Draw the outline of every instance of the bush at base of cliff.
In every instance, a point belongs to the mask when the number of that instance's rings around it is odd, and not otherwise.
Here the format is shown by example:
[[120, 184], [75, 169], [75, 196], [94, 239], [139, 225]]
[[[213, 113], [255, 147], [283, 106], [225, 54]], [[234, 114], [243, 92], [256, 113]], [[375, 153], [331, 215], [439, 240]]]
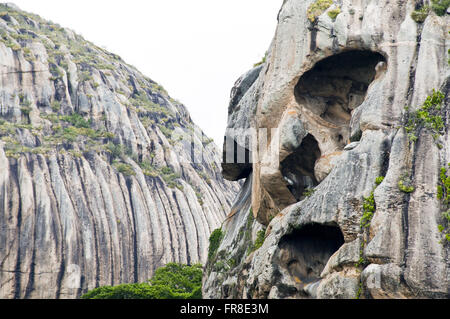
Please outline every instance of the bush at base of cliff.
[[112, 287], [110, 286], [101, 287], [91, 290], [80, 298], [84, 299], [202, 299], [201, 287], [202, 281], [202, 266], [198, 264], [191, 266], [173, 263], [169, 263], [164, 267], [157, 269], [151, 280], [147, 283], [124, 284]]

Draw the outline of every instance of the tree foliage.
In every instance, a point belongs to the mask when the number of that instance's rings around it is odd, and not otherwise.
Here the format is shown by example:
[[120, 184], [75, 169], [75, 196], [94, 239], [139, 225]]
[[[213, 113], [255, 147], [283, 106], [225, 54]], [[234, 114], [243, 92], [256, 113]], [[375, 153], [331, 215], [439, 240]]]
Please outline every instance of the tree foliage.
[[202, 299], [201, 289], [202, 281], [202, 266], [199, 264], [191, 266], [174, 263], [169, 263], [164, 267], [157, 269], [153, 277], [147, 283], [124, 284], [112, 287], [110, 286], [101, 287], [91, 290], [80, 298], [84, 299]]

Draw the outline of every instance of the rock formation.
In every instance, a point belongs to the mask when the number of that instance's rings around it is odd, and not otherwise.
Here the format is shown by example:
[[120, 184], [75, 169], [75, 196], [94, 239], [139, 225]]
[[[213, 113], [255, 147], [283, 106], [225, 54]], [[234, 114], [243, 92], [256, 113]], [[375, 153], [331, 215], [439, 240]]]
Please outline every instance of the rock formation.
[[[244, 75], [233, 88], [224, 153], [223, 175], [230, 180], [246, 179], [232, 211], [222, 227], [223, 235], [218, 249], [208, 261], [204, 278], [204, 296], [208, 298], [450, 298], [450, 280], [449, 243], [450, 237], [449, 190], [450, 180], [448, 170], [450, 159], [449, 75], [450, 19], [447, 8], [438, 8], [439, 1], [377, 1], [285, 0], [278, 16], [278, 26], [265, 63]], [[235, 134], [245, 128], [250, 134]]]
[[193, 264], [206, 261], [209, 233], [219, 226], [228, 212], [238, 189], [238, 184], [224, 181], [220, 172], [220, 156], [215, 146], [191, 120], [185, 107], [171, 98], [163, 88], [122, 61], [119, 57], [96, 46], [69, 30], [25, 12], [10, 4], [1, 4], [0, 12], [0, 298], [75, 298], [94, 287], [147, 281], [156, 268], [171, 262]]

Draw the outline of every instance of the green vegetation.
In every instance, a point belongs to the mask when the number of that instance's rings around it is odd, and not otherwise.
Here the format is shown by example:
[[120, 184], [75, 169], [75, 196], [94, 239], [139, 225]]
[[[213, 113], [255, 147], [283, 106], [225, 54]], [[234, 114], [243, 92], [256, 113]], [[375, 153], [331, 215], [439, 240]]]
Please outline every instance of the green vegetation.
[[15, 158], [17, 159], [23, 154], [29, 153], [46, 155], [51, 149], [46, 145], [42, 145], [37, 147], [31, 147], [22, 145], [17, 139], [18, 134], [17, 136], [16, 132], [20, 130], [29, 130], [32, 135], [39, 135], [42, 128], [40, 127], [34, 127], [30, 124], [12, 123], [2, 119], [0, 119], [0, 136], [1, 140], [5, 143], [4, 147], [6, 156], [10, 158]]
[[202, 143], [204, 147], [214, 142], [214, 139], [210, 138], [204, 138], [202, 141]]
[[217, 228], [219, 229], [214, 230], [210, 236], [209, 240], [208, 259], [211, 260], [215, 255], [219, 247], [224, 235], [221, 228]]
[[444, 16], [445, 15], [447, 10], [450, 5], [450, 0], [432, 0], [431, 6], [429, 5], [424, 5], [420, 8], [419, 9], [412, 12], [411, 16], [413, 20], [417, 23], [423, 23], [432, 10], [436, 15], [440, 16]]
[[447, 10], [450, 5], [450, 0], [432, 0], [432, 4], [431, 6], [433, 11], [439, 16], [443, 16], [445, 15]]
[[2, 138], [3, 141], [7, 143], [5, 144], [4, 148], [6, 157], [18, 159], [23, 154], [29, 153], [36, 154], [40, 154], [45, 155], [50, 152], [50, 149], [44, 146], [34, 147], [29, 147], [21, 145], [21, 144], [14, 140], [7, 142], [7, 139]]
[[327, 13], [329, 17], [333, 20], [335, 20], [337, 16], [341, 13], [341, 11], [340, 7], [338, 7], [336, 8], [331, 10], [330, 9], [328, 13]]
[[[433, 89], [433, 93], [429, 96], [426, 99], [422, 106], [416, 111], [412, 113], [408, 113], [407, 123], [405, 129], [411, 142], [416, 142], [418, 138], [417, 135], [420, 129], [424, 128], [430, 131], [433, 135], [434, 141], [438, 140], [439, 136], [444, 134], [445, 127], [443, 118], [441, 114], [442, 110], [442, 103], [445, 97], [443, 93]], [[409, 112], [409, 106], [404, 109]]]
[[0, 42], [4, 43], [6, 47], [10, 48], [14, 51], [19, 51], [22, 49], [21, 45], [17, 43], [14, 39], [5, 34], [0, 37]]
[[254, 244], [252, 241], [252, 229], [255, 219], [253, 215], [253, 211], [254, 210], [250, 209], [246, 224], [241, 230], [239, 234], [239, 238], [245, 237], [244, 238], [245, 243], [249, 243], [246, 249], [246, 255], [248, 255], [257, 250], [262, 246], [265, 240], [266, 230], [265, 228], [258, 231]]
[[31, 107], [23, 106], [20, 109], [22, 114], [26, 116], [29, 116], [30, 112], [31, 114], [32, 109]]
[[145, 116], [149, 113], [158, 115], [163, 118], [168, 118], [175, 117], [175, 114], [167, 109], [153, 102], [148, 96], [145, 92], [141, 92], [132, 96], [129, 100], [132, 106], [136, 107], [141, 110], [139, 111], [140, 115]]
[[[162, 86], [148, 78], [141, 78], [134, 75], [125, 76], [124, 70], [125, 64], [120, 57], [92, 44], [78, 35], [68, 31], [58, 25], [43, 19], [36, 15], [16, 10], [6, 6], [0, 5], [1, 17], [13, 17], [19, 24], [13, 23], [5, 19], [9, 29], [0, 29], [0, 42], [21, 54], [29, 61], [35, 60], [31, 47], [32, 42], [41, 43], [45, 48], [48, 56], [47, 61], [51, 76], [51, 80], [58, 81], [69, 75], [69, 61], [76, 63], [76, 70], [79, 82], [86, 82], [83, 88], [89, 89], [89, 85], [93, 89], [100, 87], [102, 79], [94, 76], [99, 72], [102, 77], [113, 76], [130, 89], [122, 91], [118, 88], [125, 96], [127, 92], [133, 92], [131, 97], [126, 96], [130, 102], [130, 111], [135, 111], [147, 129], [158, 125], [168, 138], [180, 120], [168, 107], [157, 104], [161, 99], [172, 101], [168, 96], [159, 96], [167, 93]], [[12, 100], [19, 97], [22, 115], [22, 123], [14, 124], [8, 122], [0, 124], [0, 138], [16, 135], [21, 137], [20, 130], [30, 130], [41, 142], [39, 147], [30, 147], [24, 146], [15, 138], [7, 144], [9, 156], [18, 158], [22, 154], [33, 152], [46, 154], [50, 151], [61, 152], [68, 152], [75, 156], [81, 156], [88, 152], [96, 152], [100, 154], [111, 154], [111, 162], [118, 159], [124, 162], [125, 156], [129, 156], [138, 164], [137, 157], [133, 159], [126, 148], [112, 143], [111, 139], [115, 137], [112, 133], [106, 131], [107, 119], [104, 113], [101, 121], [106, 123], [95, 122], [76, 112], [68, 115], [61, 113], [67, 110], [62, 109], [61, 101], [56, 100], [50, 101], [50, 114], [40, 113], [41, 118], [50, 122], [44, 121], [43, 128], [34, 128], [28, 124], [30, 112], [37, 109], [31, 107], [31, 103], [22, 92], [11, 96]], [[160, 177], [171, 187], [182, 189], [182, 185], [176, 182], [177, 175], [167, 171], [160, 173], [158, 169], [154, 169], [150, 167], [144, 172], [147, 176]], [[129, 167], [119, 163], [118, 167], [124, 174], [133, 174]], [[84, 92], [89, 99], [93, 96]]]
[[372, 219], [376, 210], [376, 206], [374, 196], [374, 191], [372, 191], [370, 195], [368, 197], [364, 197], [363, 200], [363, 215], [360, 222], [360, 226], [363, 228], [368, 228], [370, 225]]
[[177, 188], [182, 190], [182, 185], [177, 182], [176, 180], [180, 178], [180, 175], [176, 173], [169, 167], [163, 167], [158, 169], [159, 176], [160, 176], [170, 189], [171, 188]]
[[[207, 265], [206, 266], [207, 271], [217, 272], [218, 273], [233, 272], [237, 265], [244, 260], [250, 254], [258, 249], [263, 245], [265, 237], [265, 231], [262, 230], [257, 233], [257, 237], [254, 244], [252, 241], [252, 231], [254, 220], [252, 209], [249, 209], [247, 219], [245, 224], [241, 226], [237, 237], [233, 239], [233, 243], [235, 244], [239, 243], [237, 251], [230, 252], [226, 250], [222, 250], [218, 251], [219, 247], [224, 235], [221, 229], [214, 231], [210, 239], [210, 252]], [[218, 277], [220, 282], [220, 278], [224, 279], [226, 277]]]
[[360, 221], [360, 226], [363, 230], [363, 228], [368, 228], [370, 225], [372, 219], [376, 210], [376, 205], [374, 196], [374, 192], [377, 187], [384, 181], [384, 176], [379, 176], [381, 177], [377, 177], [375, 181], [375, 185], [371, 193], [368, 197], [364, 197], [363, 200], [363, 215]]
[[306, 188], [303, 193], [303, 196], [306, 197], [310, 197], [315, 193], [315, 189], [311, 188]]
[[266, 63], [267, 58], [268, 54], [267, 50], [265, 53], [265, 54], [260, 62], [254, 64], [253, 67], [255, 68]]
[[92, 123], [92, 121], [91, 120], [87, 121], [79, 114], [77, 113], [72, 113], [71, 115], [63, 116], [60, 117], [60, 120], [67, 122], [73, 125], [74, 127], [79, 128], [90, 128]]
[[211, 186], [212, 185], [212, 181], [211, 180], [205, 172], [197, 170], [198, 175], [209, 185]]
[[425, 5], [419, 9], [412, 12], [411, 14], [411, 18], [417, 23], [423, 23], [429, 14], [431, 9], [430, 6], [426, 5]]
[[157, 169], [154, 168], [152, 164], [149, 160], [144, 160], [138, 163], [143, 172], [144, 175], [151, 177], [157, 177], [158, 175]]
[[[440, 201], [441, 199], [445, 205], [449, 205], [450, 203], [450, 177], [448, 176], [447, 175], [448, 171], [446, 167], [442, 167], [440, 171], [439, 180], [439, 182], [437, 188], [437, 197]], [[450, 163], [448, 165], [450, 168]]]
[[193, 266], [184, 265], [173, 263], [169, 263], [164, 267], [157, 269], [153, 277], [147, 283], [125, 284], [113, 287], [109, 286], [97, 288], [90, 291], [81, 297], [83, 299], [202, 299], [201, 289], [202, 283], [202, 266], [198, 264]]
[[[445, 210], [442, 214], [442, 216], [444, 223], [438, 225], [439, 232], [443, 234], [445, 241], [441, 241], [441, 243], [447, 242], [448, 244], [450, 241], [450, 182], [449, 169], [443, 166], [440, 170], [439, 179], [437, 187], [437, 198], [441, 201], [443, 206]], [[450, 163], [446, 165], [450, 168]]]
[[115, 161], [113, 164], [113, 165], [117, 170], [120, 173], [126, 176], [135, 176], [136, 174], [136, 173], [132, 167], [131, 165]]
[[360, 299], [362, 292], [363, 287], [363, 283], [361, 282], [360, 282], [356, 297], [354, 298], [356, 299]]
[[[146, 160], [139, 162], [136, 160], [141, 168], [144, 175], [155, 178], [160, 177], [169, 188], [177, 188], [183, 191], [183, 187], [179, 181], [177, 181], [181, 176], [173, 171], [173, 169], [169, 167], [162, 167], [158, 168], [154, 167], [150, 161]], [[199, 198], [199, 195], [196, 196]]]
[[407, 194], [414, 192], [415, 190], [414, 186], [413, 186], [408, 173], [404, 173], [400, 178], [398, 184], [398, 186], [399, 190], [405, 193], [409, 193]]
[[377, 177], [375, 183], [378, 187], [383, 181], [384, 181], [385, 177], [381, 176], [379, 177]]
[[111, 158], [112, 161], [123, 158], [127, 155], [132, 156], [132, 151], [124, 145], [118, 144], [112, 142], [108, 142], [108, 143], [104, 145], [104, 150], [108, 153], [110, 154]]
[[51, 103], [51, 107], [52, 111], [56, 113], [60, 111], [61, 109], [61, 103], [58, 101], [56, 100]]
[[359, 259], [357, 263], [355, 265], [356, 268], [363, 267], [367, 266], [368, 262], [367, 261], [364, 257], [364, 249], [366, 242], [364, 239], [362, 239], [359, 252]]
[[[368, 197], [363, 197], [363, 214], [361, 218], [360, 223], [361, 234], [368, 236], [368, 230], [371, 224], [373, 218], [376, 211], [376, 204], [375, 200], [374, 193], [377, 187], [384, 181], [385, 177], [383, 176], [378, 176], [375, 181], [375, 185], [373, 189]], [[359, 250], [359, 259], [357, 263], [355, 263], [355, 268], [366, 267], [368, 264], [368, 262], [364, 255], [364, 251], [367, 240], [363, 237], [361, 238], [361, 242]], [[360, 298], [362, 291], [362, 281], [360, 284], [357, 294], [355, 298], [358, 299]]]
[[316, 21], [317, 17], [321, 15], [323, 13], [333, 4], [333, 0], [317, 0], [309, 6], [307, 10], [307, 16], [310, 21], [310, 22], [314, 23]]
[[260, 230], [257, 234], [257, 237], [254, 244], [252, 248], [252, 251], [255, 251], [259, 249], [263, 244], [265, 240], [265, 238], [266, 230], [262, 229], [264, 230]]

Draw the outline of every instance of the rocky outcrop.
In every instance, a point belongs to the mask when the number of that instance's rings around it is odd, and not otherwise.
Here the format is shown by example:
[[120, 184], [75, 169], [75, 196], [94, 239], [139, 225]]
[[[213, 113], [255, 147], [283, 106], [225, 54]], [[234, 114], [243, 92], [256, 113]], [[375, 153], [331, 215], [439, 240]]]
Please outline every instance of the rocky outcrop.
[[0, 298], [76, 298], [89, 289], [104, 285], [147, 281], [155, 269], [169, 262], [192, 264], [206, 261], [209, 233], [219, 226], [227, 214], [239, 184], [224, 181], [220, 173], [220, 157], [216, 147], [191, 120], [185, 107], [171, 98], [163, 88], [114, 55], [88, 42], [73, 32], [9, 5], [2, 4], [0, 10]]
[[[224, 176], [233, 180], [244, 177], [246, 181], [232, 211], [222, 228], [224, 234], [217, 252], [208, 260], [204, 280], [204, 297], [211, 298], [450, 298], [449, 223], [446, 181], [448, 177], [447, 168], [450, 161], [449, 114], [450, 69], [448, 63], [450, 43], [448, 28], [450, 16], [445, 11], [425, 8], [426, 16], [423, 22], [412, 18], [412, 12], [432, 3], [425, 1], [307, 1], [285, 0], [279, 14], [278, 26], [265, 63], [255, 79], [249, 73], [237, 83], [254, 83], [231, 110], [227, 132], [241, 128], [251, 128], [256, 136], [252, 143], [234, 138], [237, 145], [252, 154], [251, 168], [243, 175], [227, 173], [241, 168], [228, 162]], [[230, 148], [229, 153], [238, 152], [238, 147]]]

